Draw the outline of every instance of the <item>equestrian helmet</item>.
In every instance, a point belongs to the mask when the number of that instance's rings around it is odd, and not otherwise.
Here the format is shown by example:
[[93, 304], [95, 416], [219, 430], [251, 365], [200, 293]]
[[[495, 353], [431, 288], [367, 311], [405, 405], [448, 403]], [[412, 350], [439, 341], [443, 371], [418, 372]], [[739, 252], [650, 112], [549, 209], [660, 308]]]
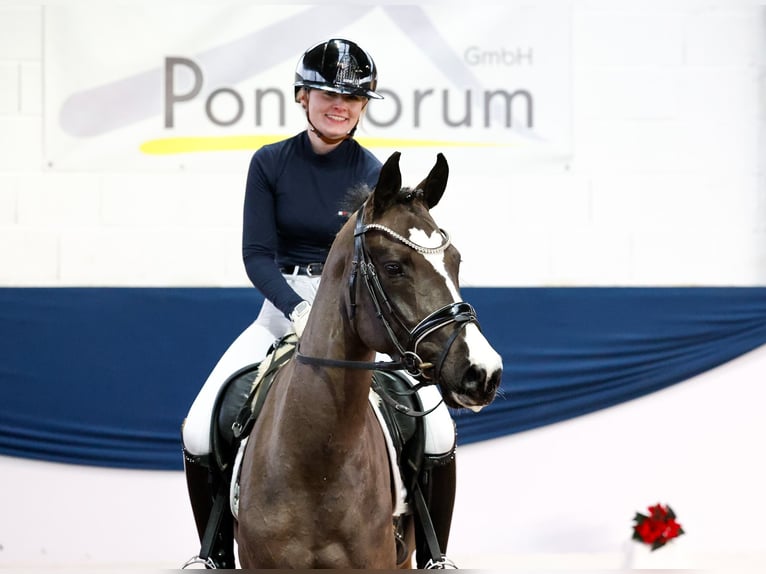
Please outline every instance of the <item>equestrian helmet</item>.
[[377, 69], [371, 56], [355, 43], [344, 39], [332, 39], [313, 46], [303, 54], [296, 68], [294, 85], [296, 96], [300, 88], [317, 89], [338, 93], [376, 99], [384, 98], [374, 91], [377, 84]]

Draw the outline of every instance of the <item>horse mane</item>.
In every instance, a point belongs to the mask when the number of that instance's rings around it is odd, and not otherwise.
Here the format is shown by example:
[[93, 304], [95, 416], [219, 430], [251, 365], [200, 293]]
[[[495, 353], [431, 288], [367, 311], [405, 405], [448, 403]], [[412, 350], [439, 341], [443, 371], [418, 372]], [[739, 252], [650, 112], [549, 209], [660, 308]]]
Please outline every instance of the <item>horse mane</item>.
[[366, 184], [361, 184], [348, 190], [341, 202], [339, 206], [340, 211], [344, 213], [351, 214], [358, 210], [374, 190]]

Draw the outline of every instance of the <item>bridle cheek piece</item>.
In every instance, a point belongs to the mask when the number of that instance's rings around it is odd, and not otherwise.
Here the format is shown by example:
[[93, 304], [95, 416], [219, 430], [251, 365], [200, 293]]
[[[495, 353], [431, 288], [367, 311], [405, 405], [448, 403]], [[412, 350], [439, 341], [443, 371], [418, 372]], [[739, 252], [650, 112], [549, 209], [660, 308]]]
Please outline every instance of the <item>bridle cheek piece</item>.
[[[440, 229], [443, 241], [440, 246], [432, 248], [418, 245], [385, 226], [373, 223], [364, 225], [364, 204], [358, 212], [354, 234], [355, 250], [349, 281], [350, 319], [355, 319], [356, 306], [357, 279], [361, 275], [375, 309], [375, 314], [382, 323], [390, 340], [397, 350], [398, 356], [392, 361], [366, 362], [340, 360], [306, 356], [297, 349], [296, 356], [300, 362], [316, 365], [373, 370], [404, 370], [421, 381], [413, 390], [417, 390], [426, 384], [435, 384], [439, 379], [442, 366], [453, 344], [463, 328], [472, 323], [479, 324], [475, 310], [468, 302], [453, 302], [431, 313], [410, 330], [392, 305], [380, 282], [374, 265], [370, 259], [364, 238], [367, 232], [374, 229], [382, 231], [396, 240], [421, 253], [429, 254], [443, 252], [451, 243], [447, 233]], [[418, 354], [418, 345], [430, 334], [449, 325], [455, 325], [454, 330], [443, 349], [436, 364], [424, 362]], [[393, 320], [409, 335], [404, 345], [397, 337], [388, 318]], [[433, 369], [432, 376], [425, 374]]]

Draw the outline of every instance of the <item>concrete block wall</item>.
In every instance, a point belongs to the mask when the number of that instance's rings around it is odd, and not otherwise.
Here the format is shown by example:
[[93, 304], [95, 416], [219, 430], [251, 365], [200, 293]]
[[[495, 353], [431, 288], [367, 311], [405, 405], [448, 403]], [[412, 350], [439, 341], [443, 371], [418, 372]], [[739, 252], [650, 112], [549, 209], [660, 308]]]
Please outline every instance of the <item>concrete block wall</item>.
[[575, 4], [575, 171], [584, 174], [590, 185], [591, 228], [597, 243], [610, 237], [624, 245], [626, 281], [641, 284], [763, 284], [766, 280], [765, 229], [766, 215], [763, 150], [765, 95], [764, 70], [766, 24], [763, 9], [747, 3], [653, 2], [639, 7], [599, 3]]
[[[452, 185], [484, 185], [497, 191], [490, 206], [474, 206], [468, 197], [452, 197], [439, 222], [452, 232], [464, 256], [465, 285], [760, 285], [766, 283], [766, 111], [766, 7], [744, 2], [674, 0], [644, 3], [573, 0], [562, 4], [571, 8], [573, 32], [573, 154], [566, 166], [507, 168], [499, 164], [496, 174], [473, 174], [468, 165], [455, 165]], [[241, 205], [247, 167], [224, 173], [63, 172], [44, 166], [43, 103], [45, 97], [43, 35], [45, 2], [0, 2], [0, 286], [48, 286], [249, 285], [240, 260]], [[497, 248], [487, 250], [487, 244], [502, 246], [502, 261], [497, 261]], [[373, 150], [385, 159], [390, 150]], [[478, 214], [467, 222], [464, 213]]]

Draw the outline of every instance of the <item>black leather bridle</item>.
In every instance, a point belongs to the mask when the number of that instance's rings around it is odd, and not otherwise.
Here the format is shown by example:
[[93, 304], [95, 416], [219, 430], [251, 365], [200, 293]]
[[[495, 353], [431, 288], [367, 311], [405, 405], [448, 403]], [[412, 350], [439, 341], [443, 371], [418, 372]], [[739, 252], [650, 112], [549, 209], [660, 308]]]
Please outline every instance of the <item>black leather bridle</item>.
[[[307, 356], [296, 350], [296, 360], [306, 364], [357, 369], [391, 371], [404, 370], [421, 381], [414, 390], [428, 384], [435, 384], [439, 379], [441, 369], [451, 347], [463, 328], [472, 323], [478, 324], [476, 312], [470, 304], [462, 301], [449, 304], [431, 313], [410, 330], [390, 301], [383, 288], [366, 246], [365, 234], [372, 230], [379, 230], [421, 253], [436, 253], [444, 251], [451, 242], [446, 232], [438, 229], [444, 240], [440, 246], [433, 248], [422, 247], [384, 226], [374, 223], [364, 224], [364, 204], [358, 212], [354, 231], [355, 251], [349, 282], [349, 292], [351, 307], [351, 318], [353, 321], [356, 311], [357, 278], [361, 276], [374, 306], [376, 315], [382, 322], [387, 334], [397, 351], [392, 361], [381, 361], [369, 362], [344, 360]], [[448, 325], [454, 325], [455, 329], [446, 343], [436, 364], [423, 362], [417, 352], [418, 345], [428, 335]], [[408, 334], [406, 342], [400, 341], [393, 329], [389, 318], [397, 323]], [[424, 372], [433, 369], [433, 376], [428, 376]]]

